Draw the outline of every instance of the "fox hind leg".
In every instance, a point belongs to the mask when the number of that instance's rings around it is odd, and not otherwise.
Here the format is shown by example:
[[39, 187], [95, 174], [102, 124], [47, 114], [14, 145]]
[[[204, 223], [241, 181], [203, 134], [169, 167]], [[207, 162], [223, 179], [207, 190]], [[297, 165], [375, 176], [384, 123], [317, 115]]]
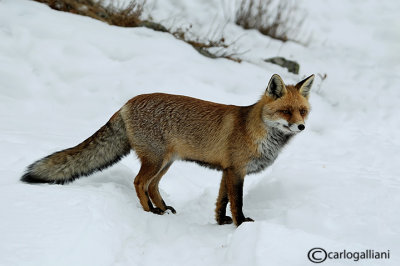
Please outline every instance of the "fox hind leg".
[[134, 183], [135, 189], [140, 202], [142, 206], [145, 211], [149, 211], [157, 214], [161, 214], [164, 212], [159, 208], [154, 208], [150, 199], [148, 192], [148, 186], [151, 180], [159, 173], [161, 168], [161, 164], [154, 163], [146, 159], [142, 159], [142, 164], [138, 174], [135, 178]]
[[170, 206], [167, 206], [161, 196], [159, 190], [159, 183], [164, 174], [167, 172], [172, 163], [173, 162], [169, 162], [168, 164], [164, 166], [161, 170], [150, 182], [148, 186], [148, 192], [151, 199], [155, 206], [164, 212], [167, 210], [171, 210], [171, 212], [175, 214], [176, 212], [174, 208]]

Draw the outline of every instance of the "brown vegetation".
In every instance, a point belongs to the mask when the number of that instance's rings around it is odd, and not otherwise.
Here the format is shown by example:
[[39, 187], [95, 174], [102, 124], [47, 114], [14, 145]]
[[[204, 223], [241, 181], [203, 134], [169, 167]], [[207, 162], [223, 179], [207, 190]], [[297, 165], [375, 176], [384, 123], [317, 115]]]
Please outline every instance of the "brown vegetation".
[[[145, 1], [139, 2], [135, 0], [131, 0], [128, 5], [121, 7], [116, 6], [111, 4], [106, 6], [102, 0], [97, 1], [95, 0], [33, 0], [35, 1], [47, 4], [50, 8], [57, 10], [90, 17], [112, 25], [124, 27], [145, 27], [150, 28], [156, 31], [167, 32], [171, 34], [176, 38], [189, 44], [202, 55], [212, 58], [226, 58], [240, 63], [240, 59], [234, 58], [233, 53], [229, 53], [225, 50], [231, 45], [226, 43], [224, 38], [222, 37], [216, 40], [210, 40], [206, 38], [192, 37], [188, 37], [188, 31], [182, 28], [178, 28], [174, 30], [169, 30], [162, 25], [151, 21], [142, 19], [142, 15]], [[218, 49], [211, 50], [216, 47]]]
[[143, 10], [144, 3], [139, 3], [135, 1], [131, 1], [127, 6], [119, 8], [113, 5], [109, 5], [107, 6], [103, 5], [103, 1], [85, 0], [33, 0], [35, 1], [47, 4], [50, 8], [57, 10], [81, 15], [86, 16], [102, 21], [111, 25], [119, 26], [124, 27], [135, 27], [140, 26], [141, 17]]
[[241, 0], [240, 5], [236, 12], [235, 23], [245, 29], [256, 29], [261, 33], [275, 39], [285, 42], [289, 40], [299, 42], [298, 35], [303, 24], [305, 16], [297, 17], [296, 16], [297, 7], [294, 1], [284, 0], [277, 1], [275, 0]]

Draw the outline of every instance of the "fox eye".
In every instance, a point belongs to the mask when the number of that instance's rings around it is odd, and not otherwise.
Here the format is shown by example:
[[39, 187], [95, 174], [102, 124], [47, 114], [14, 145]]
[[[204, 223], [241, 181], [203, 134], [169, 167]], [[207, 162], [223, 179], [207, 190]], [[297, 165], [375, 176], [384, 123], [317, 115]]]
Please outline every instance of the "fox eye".
[[300, 112], [301, 115], [303, 116], [307, 114], [307, 110], [303, 109], [301, 109]]
[[290, 115], [291, 114], [290, 110], [281, 110], [282, 113], [286, 115]]

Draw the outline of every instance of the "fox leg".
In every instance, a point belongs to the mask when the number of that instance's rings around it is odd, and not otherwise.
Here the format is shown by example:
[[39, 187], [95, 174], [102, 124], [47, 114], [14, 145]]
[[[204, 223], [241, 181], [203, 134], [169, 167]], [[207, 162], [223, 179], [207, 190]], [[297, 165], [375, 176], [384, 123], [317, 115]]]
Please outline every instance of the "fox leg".
[[145, 211], [150, 211], [157, 214], [161, 214], [164, 212], [158, 208], [154, 208], [149, 197], [148, 192], [148, 185], [151, 179], [157, 175], [160, 170], [160, 164], [152, 163], [148, 160], [142, 158], [142, 164], [138, 174], [135, 178], [134, 183], [135, 189], [140, 202], [142, 206]]
[[231, 217], [227, 216], [226, 215], [226, 208], [229, 201], [228, 196], [226, 182], [227, 175], [227, 171], [225, 170], [224, 169], [223, 173], [219, 190], [219, 193], [216, 204], [215, 215], [216, 220], [220, 225], [225, 224], [231, 224], [233, 221]]
[[151, 180], [148, 186], [148, 192], [151, 199], [155, 206], [160, 209], [164, 212], [167, 210], [171, 210], [174, 215], [176, 212], [174, 208], [170, 206], [167, 206], [161, 196], [159, 190], [159, 183], [164, 174], [167, 172], [172, 163], [172, 162], [164, 166], [160, 172]]
[[231, 210], [233, 221], [237, 227], [244, 222], [253, 221], [255, 220], [244, 216], [242, 211], [243, 199], [243, 193], [244, 175], [241, 175], [232, 169], [226, 169], [226, 184], [228, 195], [229, 200], [231, 205]]

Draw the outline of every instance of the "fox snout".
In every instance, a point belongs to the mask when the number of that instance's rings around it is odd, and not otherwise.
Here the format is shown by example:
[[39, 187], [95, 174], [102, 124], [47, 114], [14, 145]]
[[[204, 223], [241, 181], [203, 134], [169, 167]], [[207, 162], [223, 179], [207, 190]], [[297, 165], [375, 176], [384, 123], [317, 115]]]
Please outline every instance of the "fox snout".
[[305, 129], [305, 125], [303, 121], [302, 121], [298, 123], [291, 123], [286, 120], [282, 119], [278, 119], [280, 120], [276, 120], [274, 123], [270, 123], [272, 126], [277, 128], [284, 132], [291, 133], [297, 133], [304, 130]]
[[299, 132], [304, 130], [305, 128], [305, 127], [304, 123], [288, 123], [288, 129], [289, 127], [290, 131], [295, 132]]

